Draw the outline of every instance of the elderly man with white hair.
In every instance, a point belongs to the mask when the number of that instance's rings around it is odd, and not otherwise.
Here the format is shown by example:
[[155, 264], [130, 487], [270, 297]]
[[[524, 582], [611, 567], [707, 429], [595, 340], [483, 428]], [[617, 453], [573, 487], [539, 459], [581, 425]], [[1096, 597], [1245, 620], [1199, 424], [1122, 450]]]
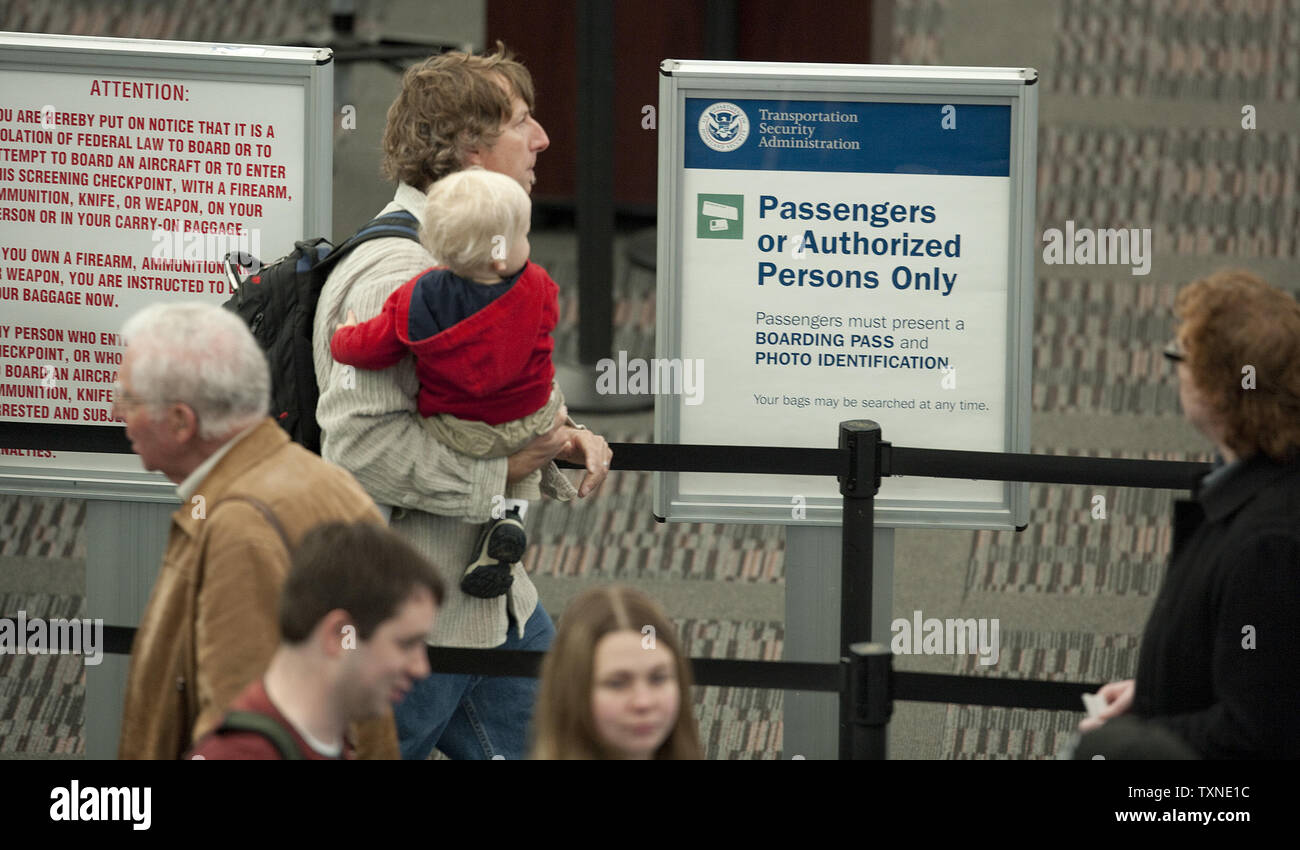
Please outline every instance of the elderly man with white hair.
[[[310, 529], [324, 522], [382, 521], [372, 501], [350, 474], [293, 443], [268, 414], [270, 381], [267, 361], [248, 330], [236, 316], [214, 305], [184, 303], [147, 306], [122, 328], [126, 345], [114, 398], [114, 415], [125, 421], [128, 438], [146, 469], [160, 471], [176, 484], [183, 505], [173, 514], [164, 560], [133, 644], [119, 752], [121, 758], [176, 759], [220, 720], [228, 703], [264, 671], [278, 644], [278, 600], [290, 563], [290, 548]], [[370, 729], [380, 741], [357, 741], [359, 751], [370, 747], [372, 755], [396, 755], [395, 729], [389, 716], [386, 728]], [[385, 754], [383, 738], [392, 740]]]

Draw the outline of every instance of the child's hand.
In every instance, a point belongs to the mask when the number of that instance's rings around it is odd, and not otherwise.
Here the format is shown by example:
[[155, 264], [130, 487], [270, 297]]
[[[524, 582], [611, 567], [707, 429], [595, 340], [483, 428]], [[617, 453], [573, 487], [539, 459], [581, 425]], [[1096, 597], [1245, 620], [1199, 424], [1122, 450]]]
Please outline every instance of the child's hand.
[[346, 321], [336, 326], [336, 333], [339, 328], [353, 326], [357, 325], [359, 322], [353, 310], [349, 309], [347, 315]]

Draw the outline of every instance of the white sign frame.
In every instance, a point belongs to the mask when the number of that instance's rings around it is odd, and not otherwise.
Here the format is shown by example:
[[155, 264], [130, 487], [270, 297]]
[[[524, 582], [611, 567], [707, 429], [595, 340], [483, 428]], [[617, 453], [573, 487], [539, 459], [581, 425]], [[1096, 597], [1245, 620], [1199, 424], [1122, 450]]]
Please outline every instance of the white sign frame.
[[[333, 53], [330, 49], [72, 36], [0, 32], [0, 72], [34, 72], [54, 74], [91, 74], [128, 78], [166, 75], [169, 79], [246, 84], [249, 98], [257, 97], [259, 86], [296, 87], [303, 89], [301, 116], [284, 115], [280, 119], [286, 127], [297, 116], [303, 149], [290, 155], [302, 166], [302, 221], [293, 239], [330, 233], [332, 225], [333, 85]], [[135, 456], [100, 452], [77, 453], [75, 464], [42, 464], [36, 458], [0, 458], [0, 493], [151, 502], [175, 502], [175, 485], [160, 474], [142, 471]], [[292, 240], [261, 245], [261, 260], [268, 261], [292, 249]], [[0, 435], [10, 426], [32, 427], [32, 423], [0, 421]], [[239, 104], [233, 102], [220, 117], [235, 119]], [[66, 425], [103, 431], [121, 425]], [[228, 296], [202, 296], [219, 302]]]
[[[1004, 447], [985, 449], [1028, 453], [1030, 445], [1036, 187], [1037, 71], [1029, 68], [976, 68], [691, 61], [669, 59], [661, 64], [659, 112], [659, 237], [657, 261], [657, 358], [689, 362], [691, 342], [683, 333], [683, 242], [695, 235], [695, 215], [685, 207], [686, 134], [697, 130], [686, 126], [687, 99], [877, 102], [1008, 106], [1011, 120], [1009, 163], [1010, 188], [1007, 257], [1005, 400], [1002, 427]], [[682, 492], [681, 473], [655, 473], [655, 515], [667, 521], [839, 526], [842, 512], [841, 498], [824, 496], [797, 497], [803, 476], [780, 476], [771, 490], [751, 494]], [[1027, 525], [1028, 484], [1000, 482], [1000, 497], [992, 501], [876, 499], [875, 520], [877, 526], [1010, 530]], [[658, 443], [682, 443], [684, 394], [656, 393], [655, 438]], [[838, 420], [878, 418], [860, 407], [827, 412], [826, 431], [814, 444], [791, 439], [783, 445], [835, 448]], [[903, 447], [954, 448], [940, 445], [918, 446], [904, 433], [883, 429], [882, 438]], [[711, 385], [727, 380], [727, 366], [709, 359]], [[731, 440], [709, 440], [715, 444], [756, 445], [746, 433], [737, 432]]]

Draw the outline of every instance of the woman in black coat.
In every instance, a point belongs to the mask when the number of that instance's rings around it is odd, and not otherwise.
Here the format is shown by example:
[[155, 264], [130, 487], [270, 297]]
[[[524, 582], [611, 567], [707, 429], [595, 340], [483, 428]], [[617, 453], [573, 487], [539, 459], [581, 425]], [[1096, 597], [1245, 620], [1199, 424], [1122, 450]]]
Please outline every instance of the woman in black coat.
[[1203, 758], [1300, 758], [1300, 303], [1247, 272], [1227, 270], [1191, 284], [1178, 294], [1174, 310], [1181, 321], [1175, 342], [1164, 354], [1177, 365], [1181, 404], [1188, 421], [1215, 443], [1224, 462], [1200, 480], [1191, 500], [1176, 501], [1171, 562], [1144, 632], [1136, 678], [1106, 685], [1099, 693], [1108, 705], [1098, 717], [1082, 722], [1081, 730], [1095, 729], [1111, 718], [1130, 713], [1173, 734]]

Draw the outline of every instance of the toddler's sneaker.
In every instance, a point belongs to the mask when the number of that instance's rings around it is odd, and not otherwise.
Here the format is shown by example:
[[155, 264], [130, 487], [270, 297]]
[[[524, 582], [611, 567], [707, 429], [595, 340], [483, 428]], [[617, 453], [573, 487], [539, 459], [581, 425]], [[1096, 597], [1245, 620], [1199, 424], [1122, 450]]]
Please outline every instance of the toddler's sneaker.
[[521, 560], [527, 546], [526, 534], [517, 508], [510, 508], [504, 516], [485, 525], [475, 547], [476, 559], [467, 567], [460, 584], [462, 591], [468, 595], [486, 599], [503, 595], [508, 591], [513, 581], [511, 566]]

